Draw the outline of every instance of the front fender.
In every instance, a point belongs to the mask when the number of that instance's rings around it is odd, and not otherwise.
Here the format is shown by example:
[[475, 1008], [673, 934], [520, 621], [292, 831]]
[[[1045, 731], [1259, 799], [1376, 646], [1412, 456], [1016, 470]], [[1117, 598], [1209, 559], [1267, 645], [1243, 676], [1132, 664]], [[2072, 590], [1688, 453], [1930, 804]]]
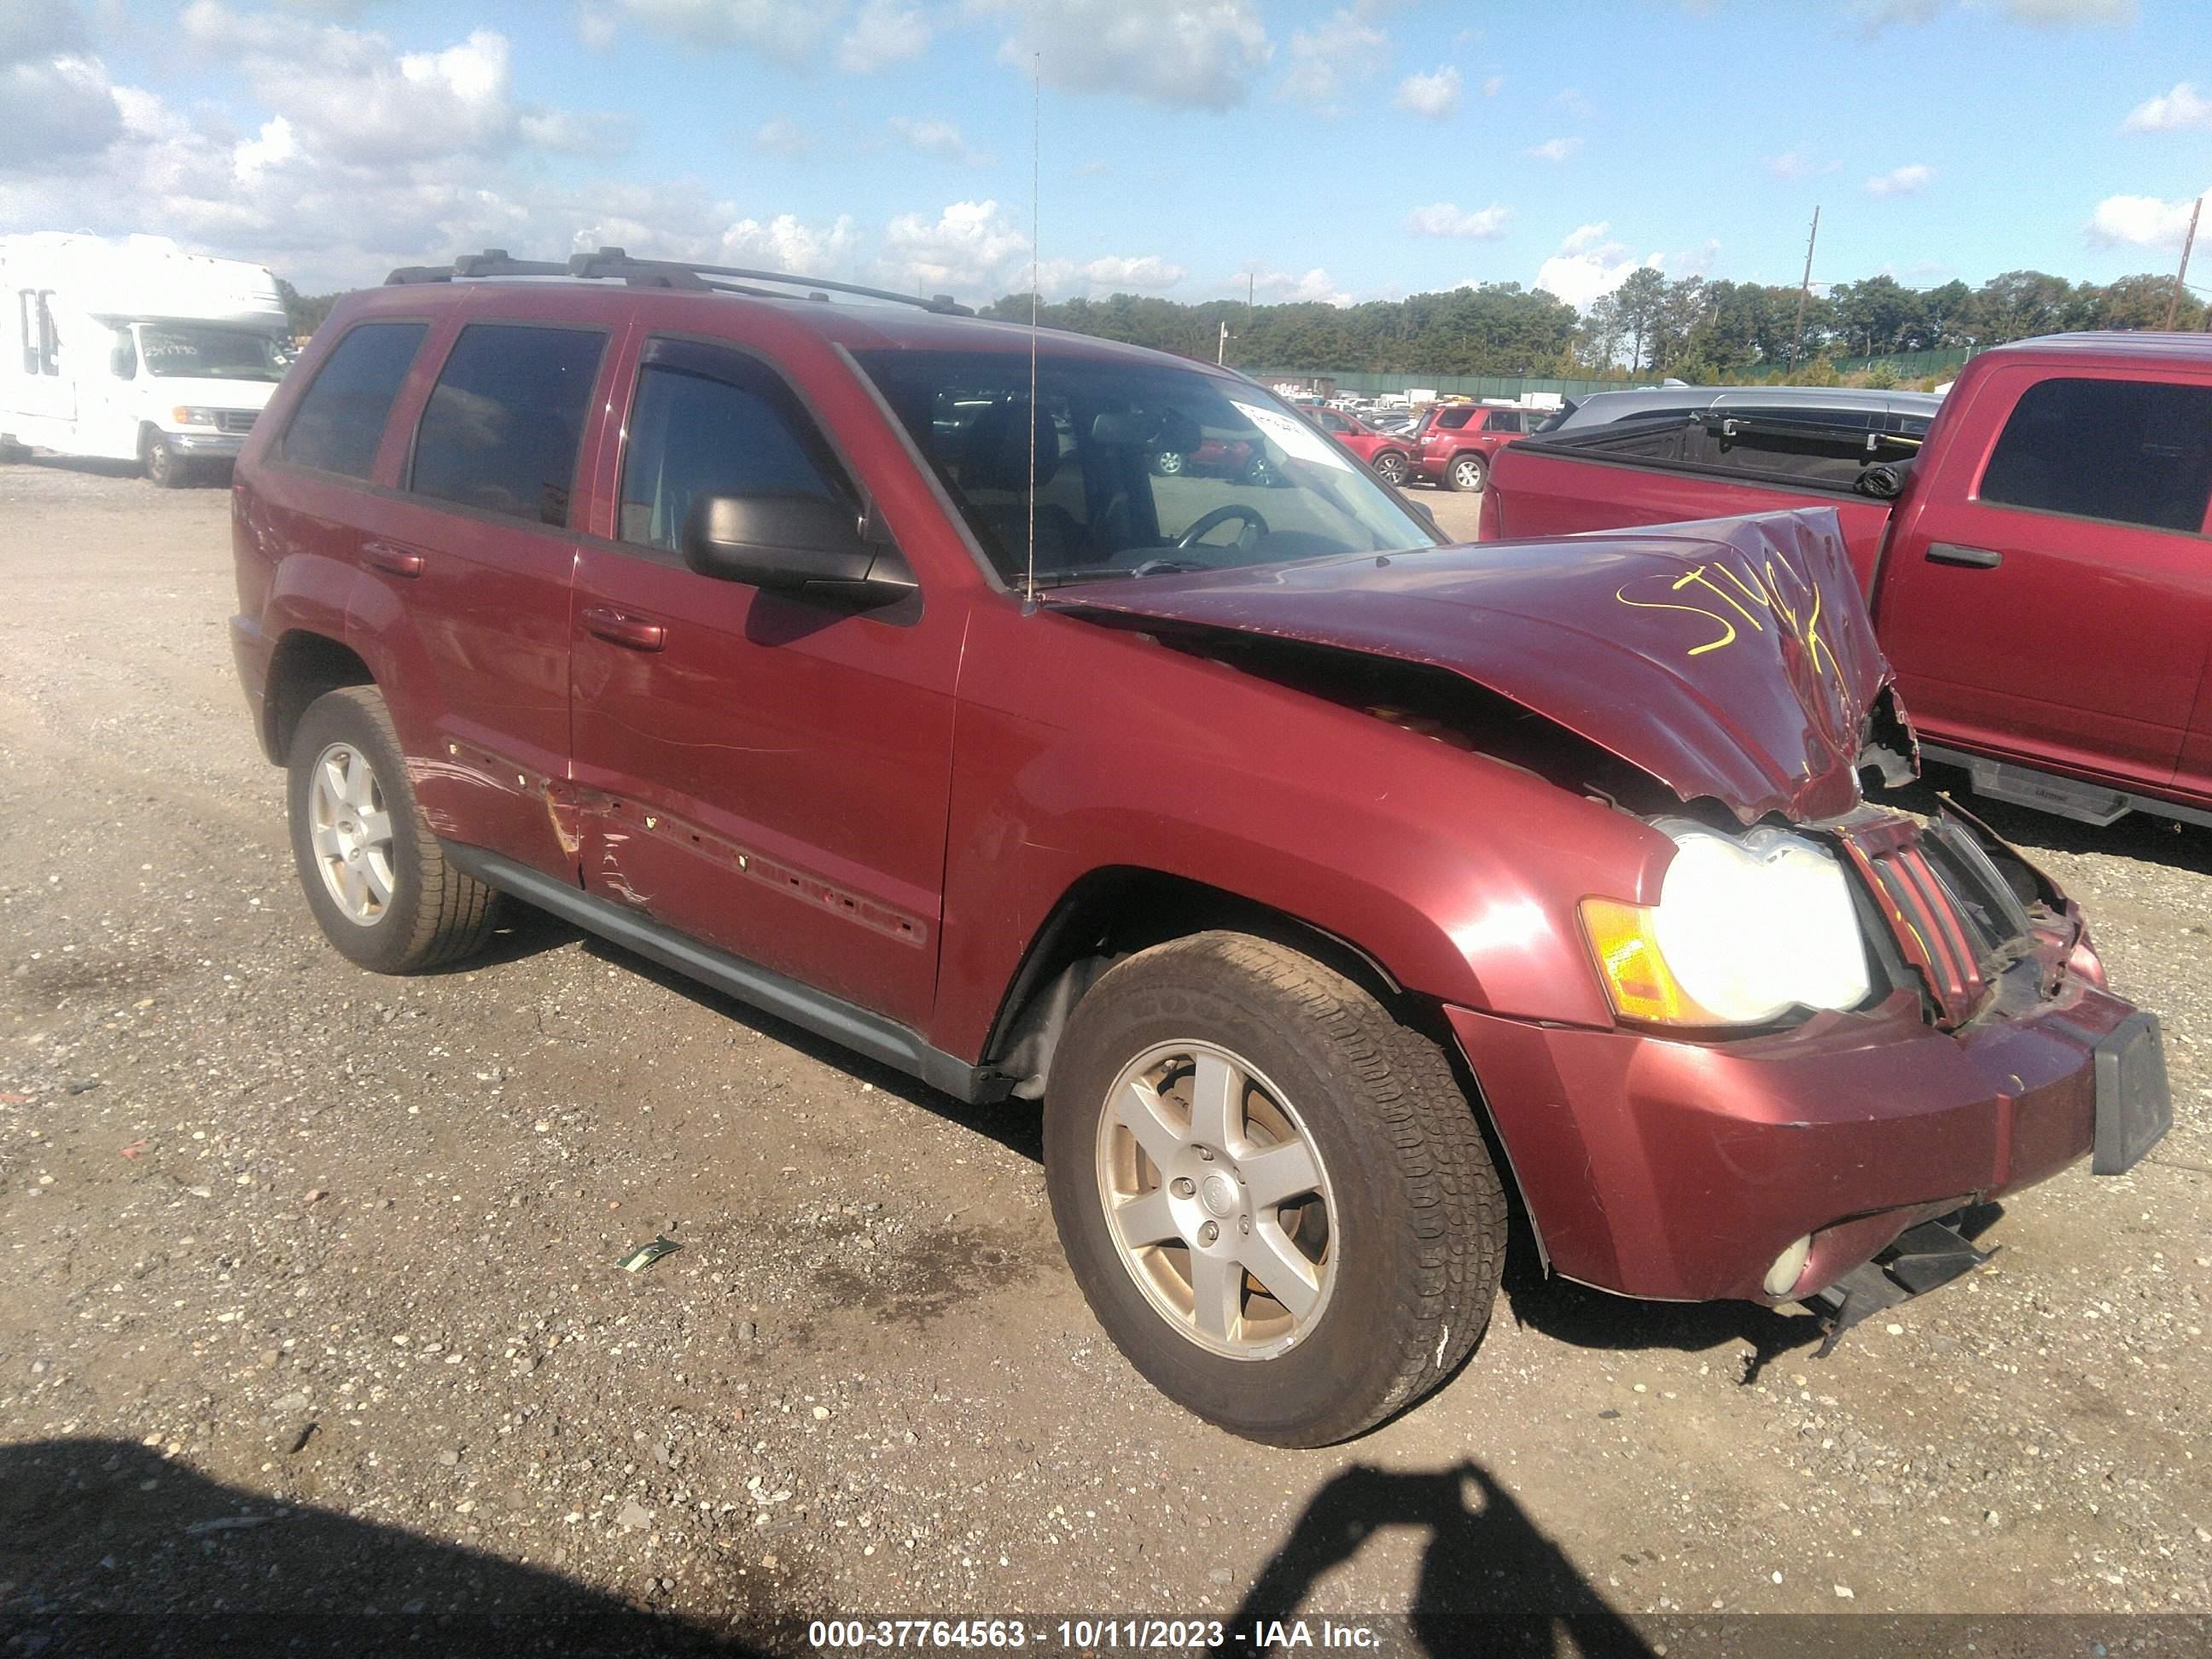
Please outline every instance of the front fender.
[[[964, 1058], [980, 1058], [1000, 1004], [1029, 945], [1063, 896], [1093, 871], [1128, 866], [1188, 878], [1277, 910], [1356, 946], [1408, 989], [1443, 1002], [1578, 1025], [1610, 1025], [1610, 1011], [1583, 940], [1576, 907], [1586, 894], [1649, 901], [1672, 846], [1638, 820], [1502, 763], [1127, 631], [1055, 615], [980, 611], [963, 670], [946, 882], [943, 961], [933, 1042]], [[1049, 679], [1024, 665], [1051, 662]]]

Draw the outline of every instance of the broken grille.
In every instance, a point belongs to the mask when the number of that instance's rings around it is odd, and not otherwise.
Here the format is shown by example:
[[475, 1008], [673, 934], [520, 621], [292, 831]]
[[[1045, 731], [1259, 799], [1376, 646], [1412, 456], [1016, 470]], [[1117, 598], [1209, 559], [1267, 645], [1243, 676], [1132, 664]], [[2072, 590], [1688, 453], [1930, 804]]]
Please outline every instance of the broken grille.
[[2029, 933], [2030, 922], [2019, 901], [1978, 847], [1948, 823], [1925, 826], [1903, 818], [1856, 826], [1840, 834], [1845, 848], [1879, 901], [1906, 961], [1923, 975], [1937, 1006], [1938, 1024], [1948, 1029], [1969, 1020], [1982, 1003], [1990, 981]]

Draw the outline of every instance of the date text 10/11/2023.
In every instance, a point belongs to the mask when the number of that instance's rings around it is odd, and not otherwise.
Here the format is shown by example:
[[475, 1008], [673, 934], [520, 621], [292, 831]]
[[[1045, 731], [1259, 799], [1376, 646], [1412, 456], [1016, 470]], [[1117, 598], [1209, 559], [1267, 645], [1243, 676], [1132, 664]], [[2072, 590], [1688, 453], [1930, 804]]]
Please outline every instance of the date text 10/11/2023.
[[1058, 1620], [1033, 1626], [1020, 1619], [848, 1619], [811, 1621], [808, 1632], [809, 1645], [821, 1650], [985, 1649], [1111, 1651], [1206, 1652], [1242, 1651], [1257, 1655], [1298, 1650], [1375, 1651], [1383, 1644], [1381, 1630], [1361, 1622], [1325, 1619], [1269, 1619], [1236, 1629], [1222, 1620], [1110, 1619]]

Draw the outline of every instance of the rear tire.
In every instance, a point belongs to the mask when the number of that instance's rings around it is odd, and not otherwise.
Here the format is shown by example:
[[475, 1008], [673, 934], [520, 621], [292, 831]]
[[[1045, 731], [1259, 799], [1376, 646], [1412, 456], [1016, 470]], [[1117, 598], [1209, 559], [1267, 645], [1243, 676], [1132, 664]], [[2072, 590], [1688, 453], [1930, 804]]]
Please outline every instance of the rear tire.
[[1171, 477], [1182, 474], [1186, 467], [1186, 458], [1182, 453], [1172, 451], [1161, 451], [1153, 457], [1153, 471], [1159, 476]]
[[1487, 465], [1482, 455], [1468, 453], [1454, 457], [1445, 468], [1444, 477], [1447, 487], [1453, 491], [1462, 493], [1480, 493], [1486, 482]]
[[1054, 1218], [1070, 1264], [1102, 1326], [1139, 1371], [1176, 1403], [1233, 1433], [1271, 1445], [1316, 1447], [1357, 1436], [1425, 1395], [1466, 1358], [1485, 1329], [1501, 1275], [1507, 1226], [1504, 1194], [1473, 1113], [1442, 1051], [1345, 976], [1287, 948], [1248, 935], [1215, 931], [1171, 942], [1127, 958], [1099, 980], [1073, 1014], [1052, 1069], [1045, 1113], [1044, 1158]]
[[407, 974], [457, 961], [481, 949], [494, 930], [495, 892], [450, 866], [415, 798], [403, 754], [385, 702], [374, 686], [354, 686], [327, 692], [307, 708], [293, 737], [288, 758], [289, 831], [302, 889], [325, 937], [349, 961], [377, 973]]

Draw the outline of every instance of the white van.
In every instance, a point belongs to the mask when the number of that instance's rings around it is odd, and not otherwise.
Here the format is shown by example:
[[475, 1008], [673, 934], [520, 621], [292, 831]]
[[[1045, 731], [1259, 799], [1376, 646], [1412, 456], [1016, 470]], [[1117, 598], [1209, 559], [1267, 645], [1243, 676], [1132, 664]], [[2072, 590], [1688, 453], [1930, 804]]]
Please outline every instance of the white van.
[[58, 232], [0, 236], [0, 455], [30, 447], [68, 456], [137, 461], [156, 484], [171, 487], [234, 457], [281, 379], [289, 352], [289, 327], [274, 278], [264, 266], [184, 253], [165, 237], [133, 236], [118, 240]]

